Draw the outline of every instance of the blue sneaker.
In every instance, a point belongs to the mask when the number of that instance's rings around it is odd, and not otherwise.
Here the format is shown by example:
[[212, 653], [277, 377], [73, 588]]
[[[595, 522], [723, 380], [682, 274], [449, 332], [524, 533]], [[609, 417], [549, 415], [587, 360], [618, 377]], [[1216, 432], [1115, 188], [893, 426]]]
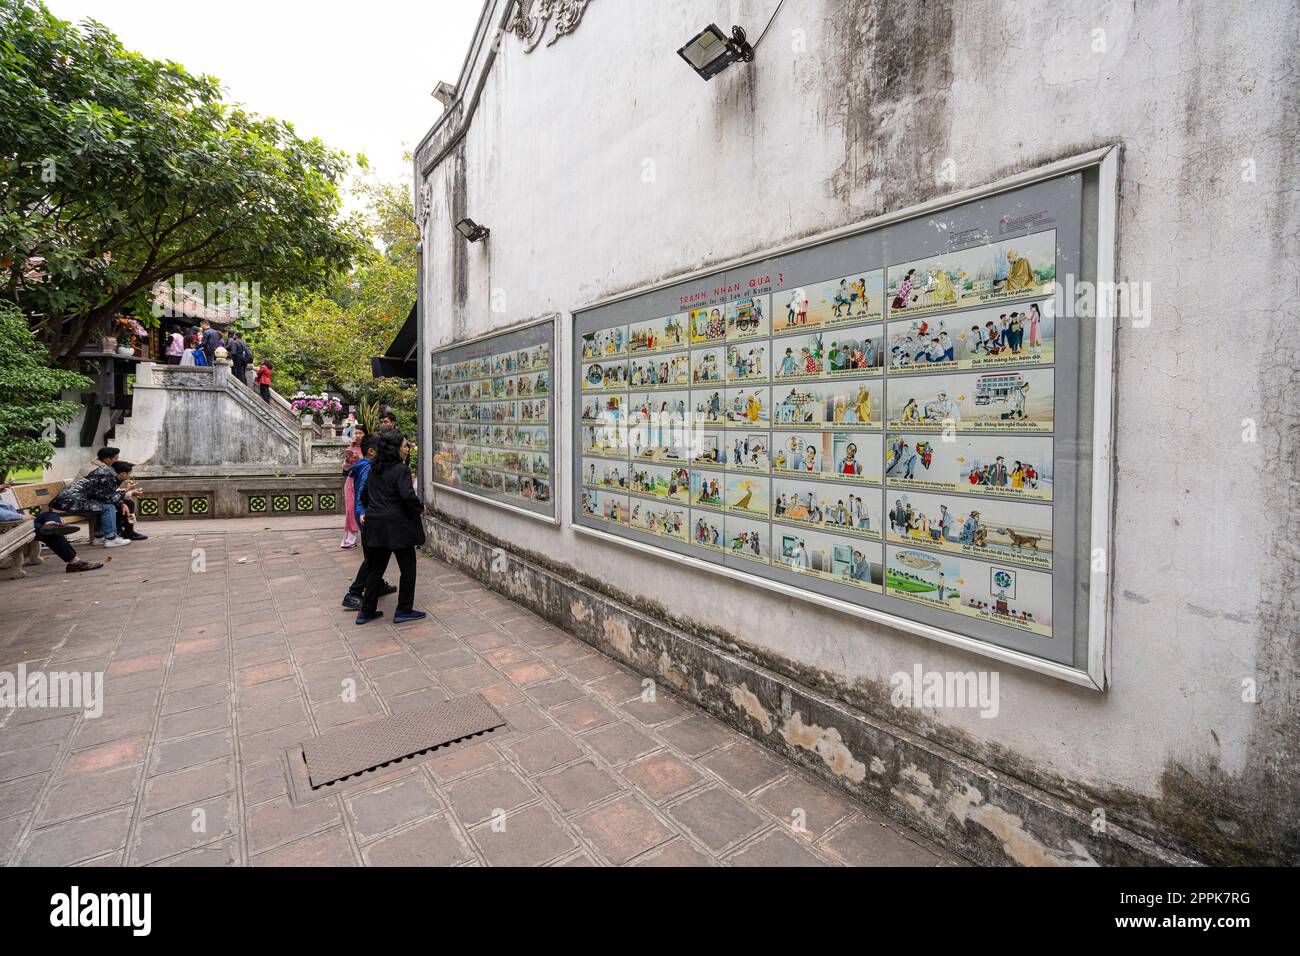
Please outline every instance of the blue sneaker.
[[399, 611], [394, 614], [393, 623], [398, 624], [425, 619], [427, 616], [427, 612], [411, 610], [409, 611]]
[[384, 613], [381, 609], [368, 613], [364, 611], [358, 613], [355, 623], [358, 625], [363, 625], [379, 618], [383, 617]]

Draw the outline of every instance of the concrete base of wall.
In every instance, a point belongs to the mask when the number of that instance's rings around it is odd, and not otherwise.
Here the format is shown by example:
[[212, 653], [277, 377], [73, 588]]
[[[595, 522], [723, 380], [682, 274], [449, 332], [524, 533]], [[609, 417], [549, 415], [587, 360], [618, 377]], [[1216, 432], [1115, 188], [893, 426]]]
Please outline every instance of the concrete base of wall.
[[599, 591], [484, 538], [448, 515], [428, 517], [428, 547], [439, 557], [625, 665], [655, 681], [876, 810], [921, 831], [970, 860], [983, 865], [1195, 865], [1195, 861], [1114, 824], [1095, 820], [1087, 811], [900, 728], [844, 705], [713, 642], [653, 619], [633, 608], [631, 598]]

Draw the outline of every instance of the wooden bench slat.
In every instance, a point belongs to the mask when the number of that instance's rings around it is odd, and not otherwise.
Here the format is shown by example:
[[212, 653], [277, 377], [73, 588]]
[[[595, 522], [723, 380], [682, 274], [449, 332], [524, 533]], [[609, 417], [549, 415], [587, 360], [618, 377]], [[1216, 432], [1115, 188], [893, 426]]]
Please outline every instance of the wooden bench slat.
[[25, 510], [45, 506], [57, 496], [66, 486], [66, 482], [57, 481], [12, 486], [11, 490], [20, 509]]

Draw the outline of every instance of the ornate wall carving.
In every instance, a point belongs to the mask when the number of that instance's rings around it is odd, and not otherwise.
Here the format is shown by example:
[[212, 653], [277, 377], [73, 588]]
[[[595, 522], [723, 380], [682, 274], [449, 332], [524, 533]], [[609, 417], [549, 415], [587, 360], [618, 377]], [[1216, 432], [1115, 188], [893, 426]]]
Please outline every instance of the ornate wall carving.
[[524, 41], [526, 53], [531, 53], [540, 43], [547, 31], [548, 26], [553, 25], [552, 36], [546, 45], [551, 47], [560, 37], [574, 32], [581, 21], [590, 0], [520, 0], [507, 29]]

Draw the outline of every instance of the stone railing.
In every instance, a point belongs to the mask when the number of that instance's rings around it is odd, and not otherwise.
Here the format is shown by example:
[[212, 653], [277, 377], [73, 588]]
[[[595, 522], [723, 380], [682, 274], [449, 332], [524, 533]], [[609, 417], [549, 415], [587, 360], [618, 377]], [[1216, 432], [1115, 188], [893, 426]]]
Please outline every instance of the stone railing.
[[229, 363], [202, 367], [159, 365], [141, 362], [137, 367], [131, 415], [117, 429], [115, 444], [122, 448], [124, 458], [135, 462], [142, 477], [184, 477], [213, 475], [302, 474], [326, 474], [339, 469], [347, 442], [329, 435], [319, 425], [303, 420], [282, 396], [272, 391], [269, 403], [258, 392], [233, 377]]

